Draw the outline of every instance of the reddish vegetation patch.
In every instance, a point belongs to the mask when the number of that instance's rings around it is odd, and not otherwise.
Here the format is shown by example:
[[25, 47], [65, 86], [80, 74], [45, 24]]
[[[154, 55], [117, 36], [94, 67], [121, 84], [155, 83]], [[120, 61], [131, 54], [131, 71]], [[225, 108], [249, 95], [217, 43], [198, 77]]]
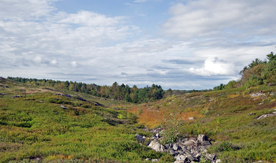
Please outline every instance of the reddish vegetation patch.
[[200, 113], [199, 111], [190, 111], [188, 112], [182, 112], [181, 115], [181, 120], [189, 120], [190, 117], [192, 117], [196, 119], [198, 118], [205, 117], [201, 114]]
[[272, 108], [276, 107], [276, 101], [266, 104], [260, 105], [257, 107], [257, 110], [261, 110], [267, 108]]
[[142, 108], [136, 107], [132, 108], [128, 111], [130, 112], [137, 115], [138, 116], [138, 120], [137, 120], [139, 124], [143, 124], [147, 127], [152, 128], [157, 127], [157, 126], [162, 124], [167, 119], [176, 118], [179, 120], [189, 120], [190, 117], [194, 117], [192, 118], [196, 119], [204, 116], [202, 115], [201, 115], [199, 111], [190, 111], [179, 113], [175, 113], [174, 110], [171, 109], [155, 108], [151, 106], [148, 107], [144, 106], [140, 107]]

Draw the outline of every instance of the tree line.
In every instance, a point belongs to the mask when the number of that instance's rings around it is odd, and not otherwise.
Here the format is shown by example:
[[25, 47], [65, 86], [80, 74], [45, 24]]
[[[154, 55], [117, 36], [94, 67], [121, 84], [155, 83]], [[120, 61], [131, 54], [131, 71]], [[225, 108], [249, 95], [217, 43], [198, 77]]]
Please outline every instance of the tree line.
[[226, 85], [222, 84], [213, 88], [213, 90], [220, 90], [238, 87], [252, 87], [260, 85], [267, 85], [272, 86], [276, 85], [276, 55], [272, 52], [268, 54], [267, 54], [265, 60], [261, 60], [257, 58], [250, 63], [250, 64], [246, 66], [240, 71], [241, 79], [237, 81], [231, 81], [227, 84]]
[[12, 77], [8, 77], [8, 79], [15, 81], [33, 85], [51, 87], [53, 87], [57, 89], [66, 90], [85, 93], [100, 97], [107, 98], [111, 98], [115, 100], [123, 100], [128, 102], [139, 103], [156, 101], [161, 99], [165, 93], [165, 92], [160, 85], [151, 84], [153, 85], [142, 88], [139, 88], [136, 86], [131, 87], [127, 85], [123, 84], [120, 85], [116, 82], [113, 83], [112, 86], [105, 86], [107, 85], [102, 86], [95, 84], [88, 84], [80, 82], [66, 81], [57, 81], [49, 79], [38, 79], [32, 78]]

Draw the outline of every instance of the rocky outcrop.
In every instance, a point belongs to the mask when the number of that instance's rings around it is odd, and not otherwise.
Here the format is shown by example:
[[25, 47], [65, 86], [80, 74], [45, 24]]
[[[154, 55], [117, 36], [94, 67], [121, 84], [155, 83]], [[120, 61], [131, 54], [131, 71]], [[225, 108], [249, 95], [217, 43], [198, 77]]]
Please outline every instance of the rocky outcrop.
[[149, 147], [158, 152], [164, 152], [165, 151], [165, 147], [158, 142], [157, 140], [153, 140], [153, 142], [152, 140], [148, 146]]
[[[217, 159], [215, 154], [211, 154], [207, 153], [207, 148], [211, 147], [211, 143], [208, 139], [206, 135], [200, 135], [199, 134], [197, 138], [185, 138], [174, 143], [166, 144], [164, 147], [159, 141], [163, 140], [162, 139], [162, 135], [161, 137], [159, 133], [163, 131], [159, 129], [155, 129], [153, 136], [147, 139], [152, 140], [147, 146], [158, 152], [166, 152], [173, 156], [177, 160], [173, 163], [187, 163], [198, 162], [203, 159], [207, 160], [213, 163], [215, 163], [221, 161]], [[136, 134], [136, 139], [140, 142], [145, 140], [143, 136]]]
[[261, 93], [251, 93], [250, 96], [252, 98], [254, 98], [262, 96], [267, 96], [265, 95], [267, 94], [263, 93], [259, 92]]
[[269, 114], [265, 114], [258, 117], [255, 118], [259, 120], [261, 119], [268, 118], [266, 117], [276, 116], [276, 111], [274, 112]]

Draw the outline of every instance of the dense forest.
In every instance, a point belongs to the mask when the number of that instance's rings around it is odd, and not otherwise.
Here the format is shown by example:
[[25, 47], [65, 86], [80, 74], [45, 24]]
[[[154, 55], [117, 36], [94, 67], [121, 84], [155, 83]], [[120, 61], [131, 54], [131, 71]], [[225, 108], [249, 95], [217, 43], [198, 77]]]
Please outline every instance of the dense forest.
[[128, 102], [138, 103], [155, 101], [161, 99], [165, 93], [165, 92], [160, 85], [156, 85], [154, 84], [153, 83], [151, 87], [148, 86], [143, 88], [137, 88], [137, 86], [130, 87], [130, 86], [123, 84], [120, 85], [116, 82], [113, 83], [112, 86], [100, 86], [96, 84], [88, 84], [80, 82], [64, 81], [57, 81], [49, 79], [40, 79], [30, 78], [12, 77], [8, 77], [8, 79], [15, 81], [33, 85], [51, 87], [53, 87], [57, 89], [75, 91], [77, 92], [81, 92], [89, 94], [100, 97], [109, 98], [116, 100], [124, 100]]

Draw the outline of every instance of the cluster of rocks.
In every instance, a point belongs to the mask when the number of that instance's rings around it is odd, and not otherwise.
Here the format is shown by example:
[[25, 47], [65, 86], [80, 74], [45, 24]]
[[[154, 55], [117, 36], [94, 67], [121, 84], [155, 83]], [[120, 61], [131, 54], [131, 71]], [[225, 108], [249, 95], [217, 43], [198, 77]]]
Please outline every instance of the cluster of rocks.
[[[274, 112], [269, 114], [265, 114], [258, 117], [255, 118], [259, 120], [261, 119], [268, 118], [266, 117], [276, 116], [276, 111]], [[275, 110], [276, 110], [276, 109], [275, 108]]]
[[264, 93], [258, 92], [260, 93], [251, 93], [250, 96], [251, 98], [255, 98], [261, 96], [266, 96], [266, 94]]
[[10, 97], [12, 98], [21, 98], [23, 96], [17, 95], [15, 96]]
[[[152, 140], [146, 144], [149, 147], [158, 152], [166, 152], [173, 156], [177, 160], [173, 163], [187, 163], [198, 162], [202, 159], [208, 160], [209, 161], [213, 163], [218, 163], [221, 161], [218, 159], [216, 159], [216, 155], [207, 153], [207, 148], [211, 147], [211, 143], [205, 135], [200, 135], [199, 134], [197, 138], [185, 138], [174, 143], [163, 145], [159, 143], [162, 138], [158, 132], [151, 137], [147, 139]], [[143, 143], [147, 137], [136, 134], [136, 138], [139, 142]], [[154, 162], [158, 161], [154, 159], [153, 162]]]

